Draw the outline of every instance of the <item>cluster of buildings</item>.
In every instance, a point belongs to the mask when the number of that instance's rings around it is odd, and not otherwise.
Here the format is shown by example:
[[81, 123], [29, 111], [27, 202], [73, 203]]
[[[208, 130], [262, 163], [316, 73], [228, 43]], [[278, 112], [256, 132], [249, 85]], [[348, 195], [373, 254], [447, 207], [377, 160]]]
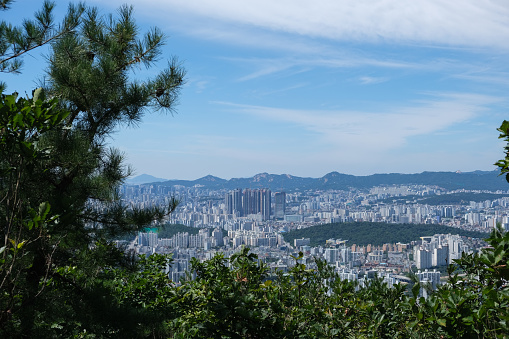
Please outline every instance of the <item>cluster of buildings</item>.
[[445, 234], [439, 234], [428, 237], [421, 237], [422, 243], [414, 247], [414, 259], [417, 269], [427, 269], [433, 267], [442, 267], [452, 263], [452, 260], [461, 258], [463, 252], [468, 253], [472, 250], [466, 245], [461, 237], [457, 235]]
[[172, 253], [173, 264], [166, 269], [173, 281], [177, 282], [188, 274], [191, 258], [202, 260], [210, 259], [220, 251], [227, 258], [245, 245], [271, 268], [286, 271], [294, 265], [299, 252], [304, 254], [303, 261], [312, 269], [316, 258], [321, 258], [336, 269], [341, 278], [358, 282], [361, 287], [375, 275], [390, 283], [400, 282], [409, 279], [401, 274], [413, 269], [417, 271], [417, 277], [423, 284], [436, 288], [440, 280], [440, 269], [465, 252], [469, 252], [479, 245], [458, 236], [449, 234], [426, 237], [409, 244], [386, 244], [382, 246], [347, 246], [346, 240], [330, 239], [323, 245], [312, 247], [309, 239], [296, 239], [293, 244], [286, 243], [283, 236], [286, 231], [324, 223], [358, 221], [397, 223], [439, 223], [472, 230], [490, 229], [498, 222], [509, 225], [508, 215], [509, 199], [502, 196], [494, 200], [482, 202], [471, 202], [467, 205], [429, 205], [404, 200], [405, 196], [430, 196], [449, 193], [437, 187], [420, 185], [409, 185], [385, 187], [375, 187], [368, 190], [272, 192], [266, 188], [255, 189], [211, 190], [202, 187], [162, 186], [153, 184], [121, 187], [125, 202], [131, 206], [144, 207], [166, 204], [175, 196], [180, 202], [179, 207], [170, 216], [166, 223], [187, 225], [198, 229], [197, 235], [181, 232], [167, 238], [160, 238], [157, 233], [141, 232], [130, 246], [138, 253]]
[[285, 216], [286, 202], [286, 192], [278, 192], [274, 193], [274, 206], [272, 203], [272, 193], [270, 189], [236, 189], [225, 193], [224, 210], [225, 213], [234, 217], [248, 217], [254, 220], [263, 221], [271, 219], [272, 216], [277, 219], [281, 219]]
[[[169, 238], [160, 238], [156, 232], [140, 232], [131, 246], [139, 254], [164, 253], [172, 253], [173, 262], [166, 270], [172, 280], [178, 283], [183, 278], [193, 274], [189, 271], [191, 258], [202, 260], [211, 259], [218, 251], [228, 258], [242, 246], [247, 246], [272, 270], [288, 271], [296, 263], [295, 259], [301, 251], [303, 255], [301, 262], [306, 264], [308, 268], [316, 268], [316, 258], [322, 259], [335, 269], [341, 279], [357, 282], [358, 287], [366, 286], [373, 277], [381, 278], [390, 285], [398, 283], [407, 283], [411, 280], [402, 274], [413, 269], [417, 270], [416, 276], [422, 284], [421, 295], [425, 296], [439, 285], [441, 274], [437, 269], [444, 266], [453, 259], [459, 258], [463, 252], [471, 252], [472, 248], [464, 239], [456, 235], [446, 234], [438, 234], [407, 244], [398, 243], [379, 246], [359, 246], [355, 245], [347, 246], [347, 240], [329, 239], [321, 246], [310, 246], [310, 238], [295, 239], [292, 245], [286, 242], [283, 237], [272, 228], [251, 223], [232, 223], [226, 235], [222, 229], [200, 229], [196, 235], [185, 232], [178, 233]], [[429, 270], [432, 266], [436, 269]], [[263, 241], [253, 239], [264, 239]]]
[[347, 191], [339, 190], [311, 190], [288, 192], [272, 192], [269, 188], [228, 190], [224, 189], [213, 190], [198, 186], [186, 187], [178, 185], [170, 186], [149, 184], [145, 185], [126, 185], [122, 187], [122, 193], [126, 203], [138, 207], [149, 207], [155, 205], [167, 205], [174, 196], [180, 201], [180, 205], [171, 216], [169, 222], [182, 224], [194, 227], [225, 228], [230, 221], [246, 221], [261, 222], [278, 227], [298, 228], [321, 223], [348, 222], [361, 221], [395, 223], [441, 224], [472, 230], [488, 231], [498, 223], [509, 229], [509, 198], [497, 192], [500, 197], [480, 202], [472, 201], [468, 204], [453, 204], [437, 205], [422, 203], [416, 197], [424, 198], [455, 193], [470, 193], [464, 190], [447, 192], [439, 187], [422, 185], [407, 185], [383, 187], [374, 187], [368, 190], [351, 189]]
[[194, 235], [187, 232], [180, 232], [174, 235], [170, 238], [159, 238], [157, 232], [139, 232], [137, 237], [138, 253], [155, 253], [160, 248], [202, 248], [207, 251], [213, 247], [219, 247], [223, 246], [223, 232], [218, 229], [214, 229], [211, 233], [209, 228], [203, 228], [198, 230], [198, 234]]

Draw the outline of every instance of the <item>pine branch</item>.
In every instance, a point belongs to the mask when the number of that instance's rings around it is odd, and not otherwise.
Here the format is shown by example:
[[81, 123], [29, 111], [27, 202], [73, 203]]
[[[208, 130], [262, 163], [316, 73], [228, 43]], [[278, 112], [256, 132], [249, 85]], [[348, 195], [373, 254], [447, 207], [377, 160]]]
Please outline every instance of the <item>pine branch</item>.
[[[43, 9], [35, 14], [36, 21], [25, 20], [23, 23], [23, 30], [16, 27], [12, 27], [3, 21], [0, 24], [0, 39], [2, 46], [0, 53], [0, 72], [9, 73], [17, 73], [22, 64], [18, 58], [35, 49], [50, 43], [73, 31], [79, 25], [81, 16], [84, 10], [84, 6], [81, 2], [77, 6], [70, 5], [61, 29], [57, 30], [54, 34], [49, 34], [53, 26], [52, 13], [55, 3], [46, 0], [43, 5]], [[10, 0], [1, 0], [0, 5], [0, 10], [6, 10]], [[13, 53], [5, 53], [10, 49]], [[6, 84], [1, 84], [4, 88]]]
[[6, 10], [10, 8], [10, 4], [15, 0], [1, 0], [0, 3], [0, 10]]
[[[58, 34], [47, 39], [37, 44], [27, 48], [17, 53], [15, 53], [8, 57], [0, 60], [0, 65], [10, 60], [18, 57], [31, 51], [32, 50], [47, 44], [48, 43], [59, 38], [64, 35], [68, 33], [70, 33], [66, 31], [63, 31]], [[1, 71], [4, 72], [3, 68]]]

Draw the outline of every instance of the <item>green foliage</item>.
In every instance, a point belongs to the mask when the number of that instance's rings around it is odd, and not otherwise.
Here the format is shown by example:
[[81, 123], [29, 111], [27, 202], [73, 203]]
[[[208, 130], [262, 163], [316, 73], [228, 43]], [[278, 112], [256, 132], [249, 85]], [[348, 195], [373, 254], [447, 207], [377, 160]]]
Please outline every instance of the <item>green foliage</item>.
[[[42, 93], [38, 92], [34, 99], [18, 99], [16, 95], [0, 96], [0, 184], [0, 223], [4, 242], [0, 246], [0, 311], [0, 324], [5, 323], [28, 303], [32, 302], [35, 295], [43, 290], [48, 280], [49, 262], [55, 253], [50, 248], [56, 246], [61, 239], [49, 235], [52, 229], [58, 227], [59, 216], [51, 210], [51, 204], [46, 200], [29, 199], [23, 190], [31, 185], [29, 181], [34, 180], [41, 170], [41, 164], [47, 160], [50, 150], [41, 145], [42, 135], [59, 125], [67, 117], [67, 112], [58, 109], [56, 100], [45, 101]], [[34, 275], [40, 275], [40, 281], [34, 281]]]
[[227, 264], [227, 260], [221, 255], [216, 255], [213, 259], [200, 263], [195, 258], [192, 262], [192, 269], [196, 274], [196, 279], [187, 281], [177, 290], [179, 315], [172, 323], [175, 329], [175, 338], [186, 338], [195, 337], [200, 338], [219, 337], [238, 338], [272, 338], [278, 332], [276, 318], [272, 314], [265, 298], [267, 288], [270, 284], [264, 282], [267, 276], [268, 270], [263, 264], [257, 262], [256, 256], [244, 248], [241, 252], [231, 257], [229, 261], [231, 268]]
[[[139, 284], [144, 275], [150, 275], [144, 281], [150, 281], [146, 290], [154, 294], [163, 283], [154, 283], [164, 276], [168, 284], [168, 279], [161, 271], [161, 266], [148, 265], [142, 260], [135, 270], [130, 269], [124, 254], [106, 241], [116, 235], [140, 230], [153, 220], [164, 216], [168, 212], [158, 209], [126, 209], [117, 202], [115, 195], [116, 188], [124, 177], [121, 158], [115, 151], [107, 150], [89, 140], [87, 135], [78, 130], [70, 129], [64, 124], [70, 113], [60, 108], [56, 99], [46, 100], [44, 91], [36, 90], [34, 99], [19, 98], [15, 95], [2, 96], [0, 103], [0, 200], [1, 229], [5, 239], [0, 248], [0, 336], [10, 335], [28, 337], [65, 337], [88, 333], [120, 333], [125, 329], [147, 332], [159, 331], [151, 321], [144, 321], [140, 329], [130, 326], [140, 314], [155, 313], [152, 309], [122, 302], [125, 296], [116, 296], [117, 289], [112, 289], [112, 277], [108, 272], [126, 272], [128, 286]], [[105, 311], [114, 316], [105, 317]], [[176, 206], [169, 206], [169, 212]], [[138, 276], [139, 269], [144, 273]], [[122, 314], [121, 320], [115, 317]], [[139, 298], [150, 299], [144, 295]]]
[[409, 338], [412, 333], [405, 325], [411, 319], [410, 308], [403, 286], [390, 287], [376, 279], [356, 292], [356, 285], [350, 282], [340, 280], [334, 270], [323, 261], [316, 260], [317, 269], [309, 269], [303, 262], [302, 253], [294, 258], [295, 264], [288, 273], [277, 272], [276, 276], [269, 276], [265, 266], [257, 262], [256, 257], [245, 248], [227, 261], [221, 254], [203, 263], [193, 261], [193, 267], [197, 279], [187, 281], [177, 289], [179, 315], [171, 322], [174, 338], [344, 338], [350, 337], [383, 338]]
[[321, 260], [315, 259], [316, 269], [309, 269], [304, 260], [302, 253], [293, 258], [294, 265], [287, 274], [280, 271], [271, 276], [265, 266], [257, 261], [257, 257], [246, 249], [227, 259], [220, 254], [204, 262], [193, 261], [193, 270], [197, 279], [187, 281], [176, 289], [176, 317], [170, 321], [168, 327], [174, 338], [442, 338], [505, 338], [508, 332], [507, 325], [509, 305], [507, 279], [507, 262], [509, 234], [494, 231], [488, 241], [493, 247], [477, 254], [465, 255], [455, 263], [467, 274], [459, 276], [451, 271], [449, 281], [426, 298], [419, 297], [419, 292], [422, 287], [419, 283], [414, 284], [410, 296], [403, 285], [389, 286], [378, 278], [367, 281], [364, 287], [340, 279], [334, 269]]
[[158, 237], [161, 238], [170, 238], [178, 233], [184, 233], [186, 232], [190, 234], [198, 234], [199, 232], [199, 228], [187, 226], [180, 224], [166, 224], [157, 229]]
[[[119, 202], [118, 187], [129, 174], [118, 151], [106, 147], [105, 140], [119, 124], [137, 124], [148, 108], [159, 108], [171, 111], [183, 82], [183, 71], [173, 59], [154, 79], [130, 81], [131, 70], [139, 64], [150, 65], [157, 60], [164, 36], [155, 28], [140, 39], [129, 7], [122, 7], [117, 18], [100, 16], [95, 8], [87, 8], [79, 25], [74, 19], [57, 34], [49, 35], [52, 5], [46, 2], [35, 23], [26, 23], [24, 30], [12, 29], [1, 23], [0, 50], [3, 59], [11, 47], [13, 59], [52, 38], [47, 90], [36, 90], [32, 99], [9, 95], [0, 97], [0, 225], [4, 240], [0, 245], [0, 337], [29, 338], [130, 338], [454, 338], [507, 338], [509, 314], [508, 268], [509, 234], [496, 229], [487, 240], [491, 247], [480, 253], [465, 255], [455, 263], [466, 275], [450, 275], [449, 281], [426, 299], [417, 297], [421, 285], [414, 284], [410, 297], [402, 286], [388, 286], [377, 278], [361, 286], [340, 279], [335, 270], [319, 259], [309, 266], [302, 253], [293, 258], [294, 264], [287, 272], [273, 272], [246, 248], [226, 259], [221, 253], [203, 262], [193, 259], [189, 280], [176, 284], [163, 272], [172, 261], [167, 255], [135, 256], [116, 248], [109, 240], [113, 237], [141, 230], [174, 210], [178, 202], [174, 200], [164, 209], [128, 209]], [[448, 233], [426, 225], [426, 233], [411, 229], [413, 225], [373, 224], [384, 232], [394, 234], [401, 225], [415, 234]], [[80, 6], [70, 18], [80, 19]], [[347, 235], [327, 234], [357, 242]], [[11, 1], [1, 1], [0, 8], [9, 5]], [[338, 229], [345, 229], [350, 225], [332, 225]], [[24, 43], [23, 39], [35, 40], [35, 44]], [[381, 242], [391, 242], [378, 233]], [[5, 42], [20, 41], [6, 47]], [[504, 172], [507, 166], [500, 162]]]
[[171, 257], [164, 255], [154, 254], [148, 257], [142, 256], [137, 259], [131, 270], [113, 267], [104, 273], [102, 280], [108, 287], [115, 298], [119, 308], [123, 313], [121, 322], [117, 320], [117, 331], [115, 335], [119, 337], [167, 337], [168, 329], [164, 322], [175, 317], [176, 296], [175, 289], [165, 270], [171, 262]]
[[[507, 262], [509, 235], [497, 229], [487, 240], [492, 247], [478, 254], [465, 255], [455, 263], [466, 275], [451, 275], [449, 282], [426, 299], [418, 297], [419, 283], [413, 286], [413, 296], [406, 295], [404, 286], [388, 286], [378, 279], [372, 280], [362, 287], [340, 279], [334, 269], [321, 260], [315, 259], [316, 269], [310, 269], [301, 253], [293, 258], [294, 264], [288, 273], [271, 271], [246, 248], [227, 259], [221, 253], [204, 262], [192, 260], [192, 272], [197, 277], [175, 285], [163, 271], [171, 261], [168, 256], [130, 257], [107, 241], [112, 234], [131, 229], [137, 223], [140, 230], [157, 214], [152, 211], [127, 211], [115, 202], [112, 192], [121, 161], [114, 157], [110, 166], [103, 160], [100, 147], [93, 147], [86, 134], [69, 130], [64, 124], [68, 115], [54, 100], [44, 100], [44, 93], [37, 91], [34, 99], [18, 99], [15, 95], [3, 97], [1, 103], [0, 163], [2, 172], [1, 191], [3, 199], [1, 213], [6, 242], [0, 247], [2, 288], [0, 298], [0, 334], [23, 337], [83, 337], [264, 338], [445, 338], [468, 337], [501, 338], [508, 332], [507, 326], [509, 303]], [[92, 199], [102, 203], [101, 211], [87, 207], [86, 202]], [[64, 181], [67, 173], [77, 173], [70, 183]]]
[[507, 182], [509, 182], [509, 121], [504, 120], [500, 127], [497, 130], [500, 132], [499, 139], [503, 139], [507, 143], [504, 149], [505, 154], [505, 158], [498, 161], [493, 165], [498, 166], [501, 173], [499, 174], [501, 175], [505, 173], [505, 177]]
[[160, 58], [160, 50], [165, 38], [163, 33], [156, 27], [140, 38], [139, 31], [134, 21], [132, 7], [122, 6], [118, 12], [118, 17], [108, 16], [100, 16], [97, 8], [88, 8], [84, 13], [81, 26], [72, 34], [66, 35], [54, 43], [48, 71], [49, 81], [49, 92], [60, 97], [62, 102], [71, 113], [68, 122], [69, 126], [75, 126], [97, 142], [103, 141], [105, 136], [121, 125], [137, 125], [148, 109], [173, 112], [180, 89], [183, 85], [185, 72], [174, 57], [170, 60], [166, 69], [161, 69], [151, 80], [131, 79], [133, 71], [142, 65], [150, 68]]
[[465, 254], [455, 262], [466, 275], [450, 275], [447, 284], [443, 285], [426, 300], [421, 299], [418, 306], [417, 314], [422, 314], [422, 320], [419, 325], [426, 331], [442, 333], [446, 337], [491, 338], [506, 338], [509, 331], [507, 324], [509, 317], [509, 287], [507, 283], [509, 276], [507, 265], [509, 253], [509, 232], [502, 233], [500, 229], [495, 229], [487, 240], [491, 247], [479, 253]]
[[478, 238], [486, 238], [489, 234], [480, 232], [466, 231], [461, 229], [435, 224], [430, 225], [418, 224], [394, 224], [375, 222], [349, 222], [345, 223], [335, 223], [319, 225], [284, 233], [285, 240], [292, 243], [294, 239], [306, 238], [310, 238], [312, 246], [325, 245], [326, 240], [331, 238], [347, 240], [352, 244], [363, 245], [371, 244], [377, 246], [387, 243], [408, 243], [412, 241], [417, 240], [422, 236], [430, 236], [436, 234], [457, 234], [463, 236]]
[[[136, 262], [109, 243], [111, 239], [141, 230], [174, 210], [179, 201], [172, 199], [168, 206], [143, 209], [122, 206], [117, 187], [131, 174], [120, 151], [107, 147], [105, 142], [110, 132], [121, 124], [131, 124], [139, 122], [148, 108], [160, 108], [172, 111], [183, 82], [184, 70], [172, 59], [167, 70], [162, 70], [150, 80], [130, 80], [131, 70], [140, 62], [149, 67], [157, 60], [164, 36], [155, 28], [140, 39], [130, 7], [121, 7], [118, 17], [100, 17], [96, 8], [72, 7], [61, 28], [56, 32], [50, 26], [52, 5], [47, 1], [37, 19], [45, 30], [36, 37], [26, 36], [23, 30], [12, 29], [3, 24], [0, 34], [0, 45], [12, 38], [20, 41], [1, 50], [3, 67], [36, 46], [52, 41], [49, 59], [47, 88], [34, 91], [32, 100], [10, 95], [0, 97], [0, 227], [4, 237], [0, 249], [0, 337], [19, 337], [132, 336], [137, 337], [154, 336], [165, 332], [161, 318], [153, 315], [171, 303], [152, 300], [164, 286], [170, 286], [169, 280], [161, 271], [162, 259], [156, 256]], [[25, 27], [27, 34], [38, 34], [34, 25], [27, 23]], [[36, 43], [23, 44], [26, 39]]]
[[494, 200], [509, 196], [509, 195], [505, 194], [476, 193], [456, 193], [454, 194], [447, 194], [437, 195], [420, 200], [419, 203], [423, 204], [436, 205], [468, 205], [472, 201], [479, 202], [483, 202], [487, 200]]

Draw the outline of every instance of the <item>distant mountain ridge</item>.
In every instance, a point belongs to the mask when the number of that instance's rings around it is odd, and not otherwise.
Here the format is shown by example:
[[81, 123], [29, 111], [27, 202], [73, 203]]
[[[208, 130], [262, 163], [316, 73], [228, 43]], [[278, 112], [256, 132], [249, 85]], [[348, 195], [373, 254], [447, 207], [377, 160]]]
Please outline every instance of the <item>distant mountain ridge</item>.
[[[155, 178], [152, 184], [170, 186], [178, 185], [186, 187], [201, 187], [211, 189], [268, 188], [274, 191], [282, 190], [286, 191], [307, 190], [311, 189], [315, 190], [361, 188], [369, 188], [374, 186], [415, 184], [419, 185], [435, 185], [450, 190], [457, 189], [501, 191], [509, 191], [509, 185], [503, 176], [499, 176], [499, 171], [453, 172], [424, 172], [416, 174], [400, 174], [396, 173], [384, 174], [376, 174], [365, 176], [357, 176], [339, 173], [335, 171], [327, 174], [320, 178], [299, 177], [286, 174], [275, 174], [261, 173], [249, 178], [233, 178], [228, 180], [210, 175], [194, 180], [167, 180]], [[141, 175], [145, 178], [152, 177], [147, 175]], [[145, 184], [146, 182], [133, 184]]]
[[169, 179], [158, 178], [151, 175], [146, 174], [142, 174], [140, 175], [132, 178], [126, 179], [126, 184], [132, 185], [141, 184], [151, 183], [156, 182], [161, 182], [166, 181]]

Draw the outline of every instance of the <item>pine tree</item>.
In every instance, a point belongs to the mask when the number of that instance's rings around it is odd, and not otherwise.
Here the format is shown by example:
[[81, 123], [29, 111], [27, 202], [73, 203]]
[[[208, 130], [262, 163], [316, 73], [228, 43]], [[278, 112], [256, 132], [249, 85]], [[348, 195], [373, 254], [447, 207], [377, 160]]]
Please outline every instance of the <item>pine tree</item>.
[[[22, 56], [26, 53], [34, 49], [50, 43], [71, 32], [78, 26], [80, 18], [84, 10], [84, 6], [80, 3], [76, 5], [70, 4], [66, 16], [60, 25], [56, 26], [53, 17], [53, 11], [55, 3], [45, 0], [41, 9], [35, 13], [35, 19], [23, 21], [22, 27], [13, 26], [4, 20], [0, 21], [0, 72], [19, 73], [23, 64], [22, 60]], [[14, 1], [12, 0], [2, 0], [0, 3], [0, 11], [8, 10]], [[6, 84], [0, 81], [0, 93], [5, 92]]]
[[[132, 71], [140, 66], [151, 67], [158, 61], [165, 36], [156, 27], [140, 38], [131, 7], [122, 6], [116, 16], [100, 16], [96, 8], [85, 8], [78, 24], [52, 40], [46, 87], [35, 92], [33, 100], [4, 95], [0, 108], [4, 118], [0, 123], [0, 173], [0, 214], [4, 236], [1, 265], [0, 336], [39, 337], [69, 337], [91, 333], [100, 336], [116, 336], [127, 331], [133, 336], [142, 336], [159, 325], [152, 309], [125, 301], [115, 281], [126, 275], [137, 274], [136, 267], [123, 252], [112, 245], [111, 240], [126, 233], [133, 233], [173, 211], [178, 202], [174, 200], [164, 208], [139, 209], [123, 206], [118, 193], [119, 186], [131, 171], [125, 164], [123, 154], [107, 145], [106, 140], [112, 131], [122, 125], [138, 124], [146, 112], [157, 110], [173, 112], [179, 92], [184, 82], [184, 70], [175, 58], [169, 58], [168, 67], [147, 80], [133, 80]], [[151, 269], [151, 277], [160, 277], [158, 271]], [[22, 50], [14, 49], [14, 57], [20, 57]], [[25, 50], [37, 45], [25, 45]]]

